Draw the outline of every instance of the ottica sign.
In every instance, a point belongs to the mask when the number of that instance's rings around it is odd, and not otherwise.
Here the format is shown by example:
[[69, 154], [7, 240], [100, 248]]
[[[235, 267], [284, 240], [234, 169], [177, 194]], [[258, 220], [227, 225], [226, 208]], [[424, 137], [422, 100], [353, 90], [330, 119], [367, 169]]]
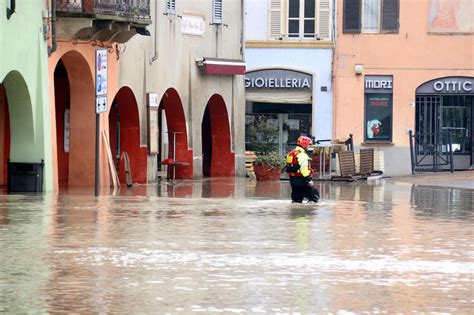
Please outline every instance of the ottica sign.
[[416, 93], [419, 94], [474, 94], [474, 77], [446, 77], [444, 78], [434, 79], [423, 84], [417, 89]]
[[245, 79], [245, 88], [249, 90], [312, 90], [312, 75], [305, 73], [291, 70], [275, 69], [270, 69], [268, 70], [262, 70], [247, 72]]

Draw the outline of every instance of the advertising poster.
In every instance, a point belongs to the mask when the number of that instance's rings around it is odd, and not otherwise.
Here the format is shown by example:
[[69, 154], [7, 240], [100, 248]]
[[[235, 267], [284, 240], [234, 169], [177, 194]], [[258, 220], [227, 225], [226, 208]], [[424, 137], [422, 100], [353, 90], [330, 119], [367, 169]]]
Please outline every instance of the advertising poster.
[[391, 141], [392, 129], [392, 94], [366, 94], [365, 135], [365, 141]]

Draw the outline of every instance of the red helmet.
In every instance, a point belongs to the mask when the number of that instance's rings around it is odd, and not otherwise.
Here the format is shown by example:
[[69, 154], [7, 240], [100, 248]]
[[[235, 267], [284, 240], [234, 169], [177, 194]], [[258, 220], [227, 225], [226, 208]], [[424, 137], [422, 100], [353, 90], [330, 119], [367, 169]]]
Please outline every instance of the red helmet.
[[305, 151], [308, 147], [308, 146], [312, 145], [312, 141], [309, 137], [305, 136], [300, 136], [297, 140], [296, 144], [301, 147], [305, 149]]

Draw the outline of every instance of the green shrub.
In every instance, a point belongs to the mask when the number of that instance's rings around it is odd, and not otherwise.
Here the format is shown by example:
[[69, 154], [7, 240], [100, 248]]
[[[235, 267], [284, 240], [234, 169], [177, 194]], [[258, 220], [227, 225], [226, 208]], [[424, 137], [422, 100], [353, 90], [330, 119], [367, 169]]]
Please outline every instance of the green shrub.
[[256, 165], [265, 165], [271, 169], [281, 169], [286, 165], [286, 161], [285, 158], [279, 155], [275, 152], [269, 152], [271, 153], [258, 155], [254, 163]]

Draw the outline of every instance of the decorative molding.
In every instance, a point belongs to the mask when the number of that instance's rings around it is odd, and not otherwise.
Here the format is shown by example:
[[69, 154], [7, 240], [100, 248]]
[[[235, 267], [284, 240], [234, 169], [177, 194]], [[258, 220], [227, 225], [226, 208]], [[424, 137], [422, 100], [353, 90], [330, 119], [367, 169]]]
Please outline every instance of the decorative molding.
[[310, 41], [306, 42], [298, 41], [293, 42], [291, 41], [258, 41], [248, 40], [244, 43], [246, 48], [315, 48], [330, 49], [334, 48], [334, 43], [330, 41]]

